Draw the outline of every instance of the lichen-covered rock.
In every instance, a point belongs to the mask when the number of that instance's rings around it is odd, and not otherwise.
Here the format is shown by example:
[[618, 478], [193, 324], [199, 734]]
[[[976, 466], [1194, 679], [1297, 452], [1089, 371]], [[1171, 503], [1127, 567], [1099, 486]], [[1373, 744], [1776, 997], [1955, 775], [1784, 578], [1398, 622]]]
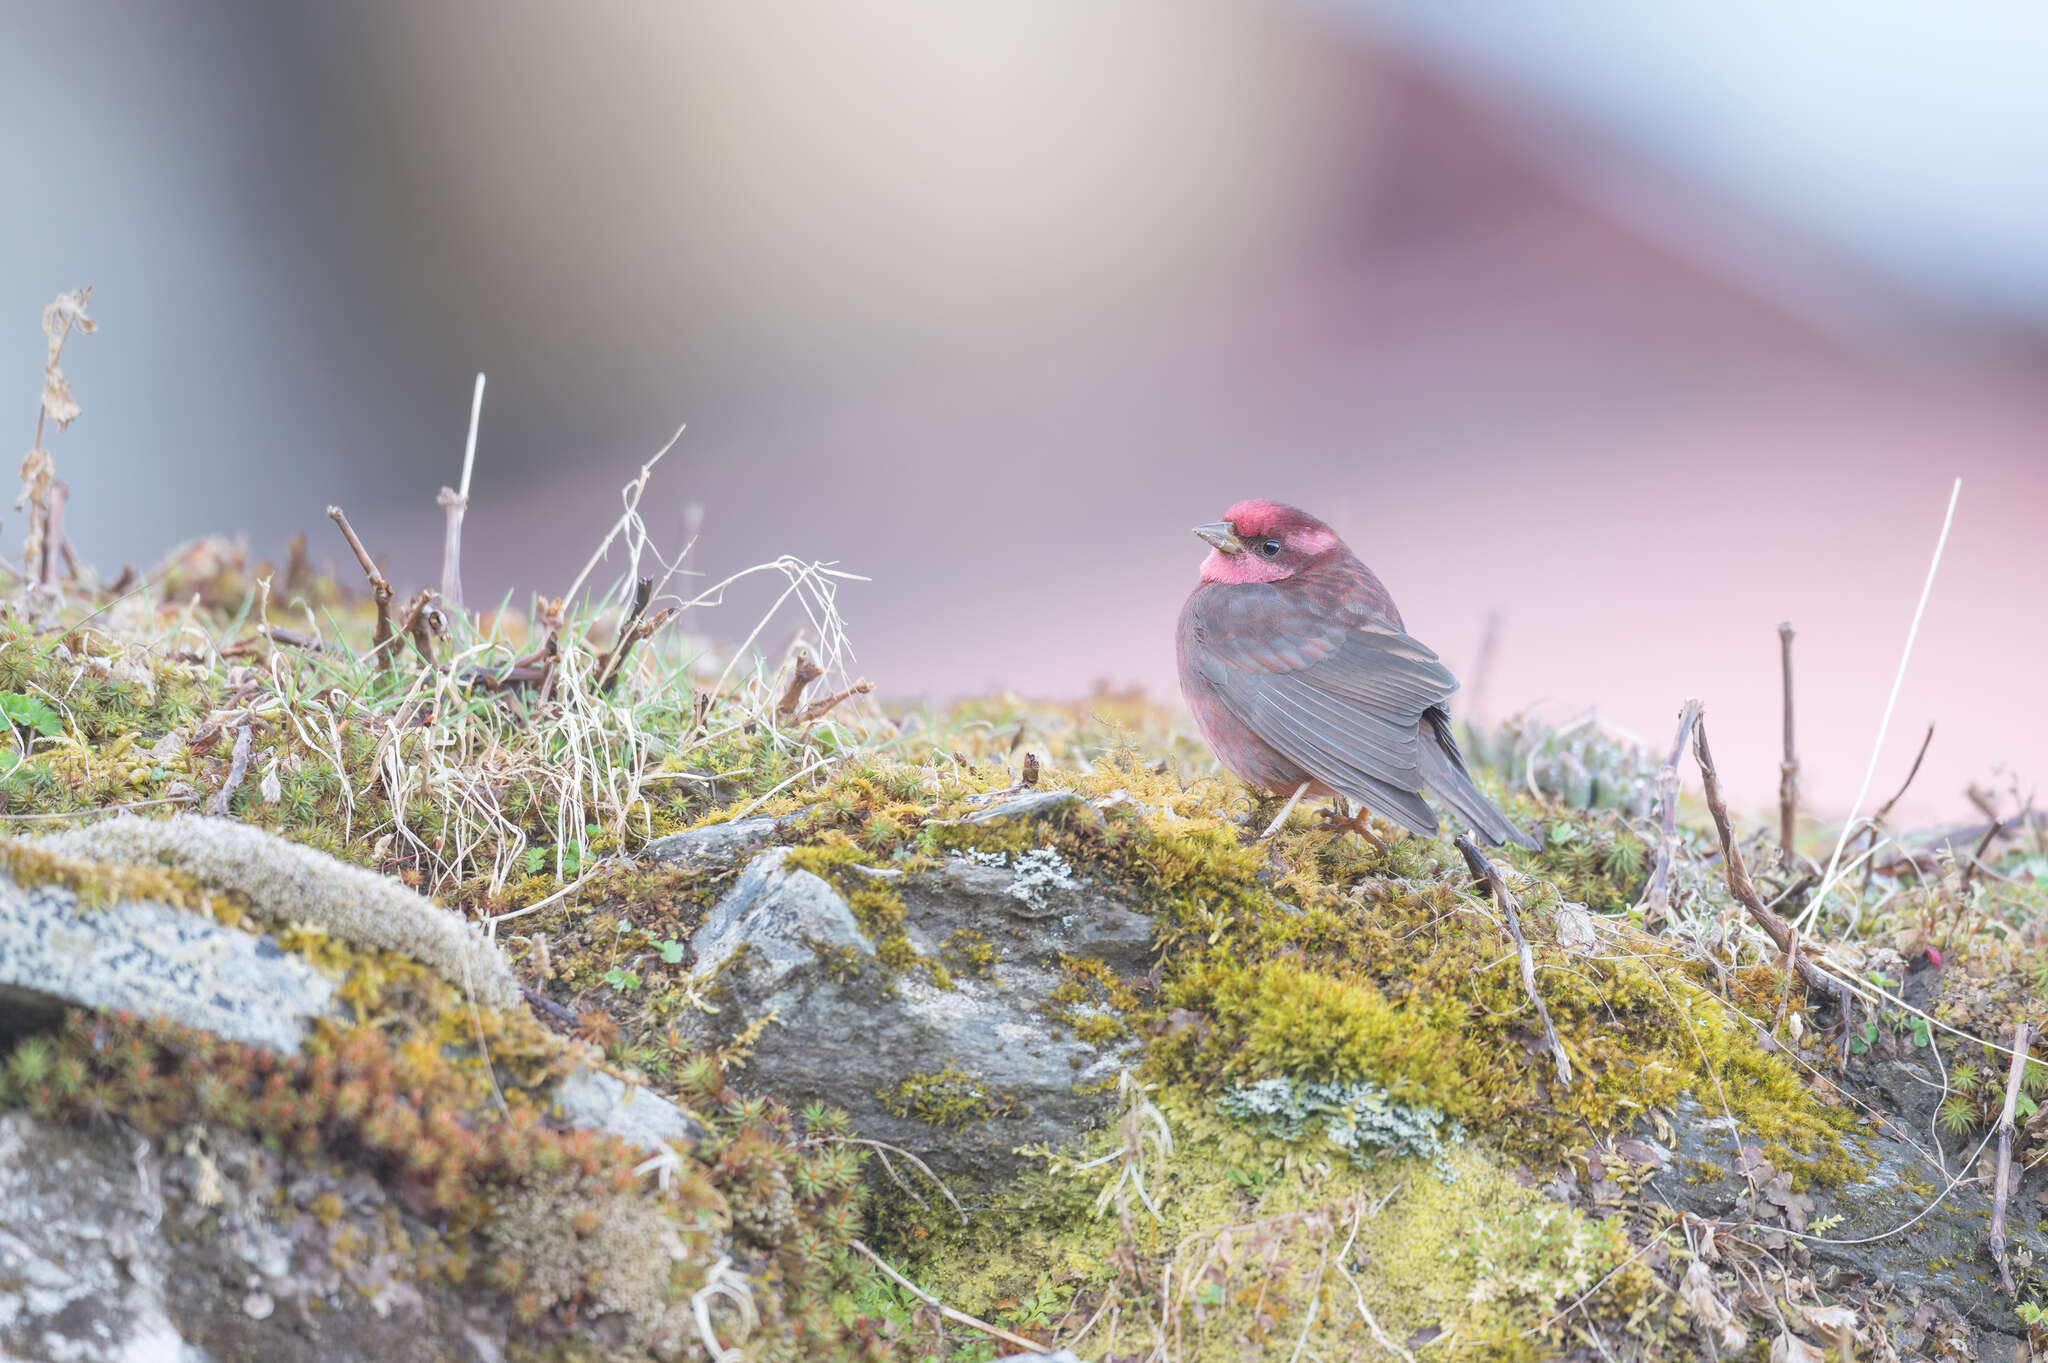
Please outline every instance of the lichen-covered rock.
[[78, 891], [58, 883], [28, 886], [0, 874], [0, 1034], [26, 1032], [69, 1006], [168, 1018], [185, 1026], [275, 1050], [296, 1050], [308, 1023], [328, 1009], [335, 986], [304, 960], [279, 949], [273, 941], [181, 906], [132, 898], [86, 906]]
[[862, 923], [840, 888], [791, 862], [791, 849], [777, 848], [757, 857], [708, 916], [693, 940], [698, 981], [720, 1005], [703, 1027], [722, 1043], [749, 1035], [744, 1084], [792, 1103], [822, 1101], [847, 1110], [861, 1135], [912, 1150], [947, 1178], [990, 1184], [1019, 1167], [1019, 1146], [1064, 1146], [1098, 1123], [1109, 1102], [1103, 1091], [1138, 1049], [1111, 1012], [1090, 1007], [1073, 983], [1076, 964], [1089, 963], [1115, 977], [1143, 970], [1152, 925], [1112, 888], [1080, 877], [1053, 852], [949, 857], [939, 870], [905, 872], [851, 865], [856, 900], [884, 895], [900, 917], [894, 936]]
[[170, 867], [210, 889], [240, 895], [263, 917], [282, 923], [310, 923], [350, 942], [400, 951], [434, 968], [446, 979], [489, 1007], [517, 1006], [520, 988], [503, 958], [475, 926], [389, 878], [261, 830], [228, 820], [181, 814], [161, 821], [126, 814], [85, 828], [36, 840], [32, 847], [44, 855], [114, 867]]
[[[255, 1358], [291, 1363], [374, 1358], [399, 1363], [502, 1359], [507, 1323], [480, 1303], [467, 1301], [444, 1280], [414, 1279], [383, 1230], [389, 1216], [402, 1218], [368, 1179], [334, 1190], [275, 1185], [278, 1160], [241, 1137], [213, 1132], [209, 1145], [175, 1156], [107, 1130], [82, 1131], [15, 1113], [0, 1114], [0, 1358], [77, 1363], [204, 1363], [212, 1359]], [[252, 1196], [247, 1166], [263, 1167]], [[298, 1204], [317, 1205], [330, 1221]]]

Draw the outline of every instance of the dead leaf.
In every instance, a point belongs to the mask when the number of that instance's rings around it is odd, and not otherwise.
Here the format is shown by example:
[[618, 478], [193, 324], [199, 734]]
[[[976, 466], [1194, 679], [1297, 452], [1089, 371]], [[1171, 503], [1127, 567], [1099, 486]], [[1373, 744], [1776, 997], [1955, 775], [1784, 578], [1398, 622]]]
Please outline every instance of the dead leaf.
[[1696, 1259], [1688, 1268], [1680, 1284], [1680, 1295], [1703, 1330], [1713, 1332], [1722, 1350], [1739, 1351], [1746, 1347], [1748, 1340], [1747, 1328], [1736, 1317], [1734, 1311], [1721, 1300], [1715, 1288], [1711, 1272], [1702, 1261]]
[[1800, 1308], [1808, 1323], [1824, 1341], [1834, 1346], [1839, 1356], [1845, 1360], [1852, 1360], [1858, 1321], [1857, 1313], [1848, 1306], [1838, 1304], [1830, 1306], [1804, 1306]]
[[1559, 906], [1554, 917], [1554, 928], [1557, 945], [1569, 953], [1583, 956], [1591, 953], [1598, 947], [1598, 934], [1591, 915], [1584, 904], [1564, 900]]
[[1822, 1351], [1810, 1343], [1782, 1329], [1772, 1345], [1769, 1356], [1769, 1363], [1826, 1363], [1826, 1358]]

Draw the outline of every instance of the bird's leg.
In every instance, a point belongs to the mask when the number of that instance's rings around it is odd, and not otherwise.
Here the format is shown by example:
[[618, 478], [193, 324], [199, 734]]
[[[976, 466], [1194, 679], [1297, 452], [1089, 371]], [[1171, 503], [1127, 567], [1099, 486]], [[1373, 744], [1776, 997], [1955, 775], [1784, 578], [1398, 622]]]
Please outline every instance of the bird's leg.
[[1311, 783], [1304, 782], [1294, 791], [1280, 811], [1258, 838], [1258, 843], [1265, 843], [1273, 838], [1309, 788]]
[[1368, 812], [1363, 808], [1355, 815], [1349, 811], [1348, 802], [1339, 795], [1323, 812], [1325, 831], [1354, 833], [1379, 852], [1384, 853], [1388, 850], [1385, 842], [1372, 831], [1367, 822]]

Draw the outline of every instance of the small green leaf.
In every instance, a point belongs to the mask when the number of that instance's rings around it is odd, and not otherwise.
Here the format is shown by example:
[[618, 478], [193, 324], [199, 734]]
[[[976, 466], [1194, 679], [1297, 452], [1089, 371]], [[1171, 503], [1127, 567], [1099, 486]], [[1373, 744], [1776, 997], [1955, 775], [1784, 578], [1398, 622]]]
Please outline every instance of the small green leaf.
[[673, 939], [661, 941], [658, 948], [663, 962], [672, 965], [680, 964], [685, 957], [686, 949], [682, 943]]
[[31, 730], [45, 737], [56, 737], [63, 734], [64, 726], [60, 717], [40, 698], [20, 693], [0, 692], [0, 713], [11, 723]]
[[635, 972], [619, 967], [613, 967], [605, 972], [603, 979], [610, 986], [621, 991], [630, 992], [639, 988], [641, 982], [639, 977]]

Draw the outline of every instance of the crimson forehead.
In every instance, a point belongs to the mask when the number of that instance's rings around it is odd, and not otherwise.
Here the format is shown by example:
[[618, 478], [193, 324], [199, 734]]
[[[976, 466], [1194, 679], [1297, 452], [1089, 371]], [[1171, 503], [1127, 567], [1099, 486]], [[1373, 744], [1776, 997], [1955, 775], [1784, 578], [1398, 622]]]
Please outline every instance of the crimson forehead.
[[1243, 537], [1285, 536], [1293, 532], [1325, 529], [1321, 522], [1294, 507], [1268, 501], [1245, 501], [1232, 506], [1223, 518]]

